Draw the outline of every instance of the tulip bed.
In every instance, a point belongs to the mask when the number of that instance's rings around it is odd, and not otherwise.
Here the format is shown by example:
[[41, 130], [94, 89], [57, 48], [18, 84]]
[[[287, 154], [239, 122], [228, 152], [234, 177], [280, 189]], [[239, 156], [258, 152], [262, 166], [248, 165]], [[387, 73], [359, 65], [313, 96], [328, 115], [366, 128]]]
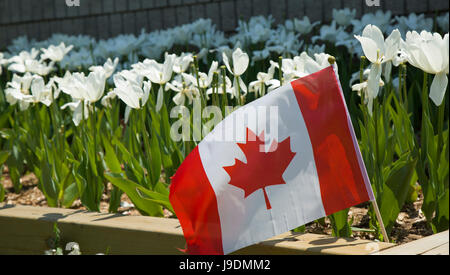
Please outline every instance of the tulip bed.
[[[0, 54], [0, 166], [6, 165], [16, 193], [21, 191], [21, 175], [31, 172], [39, 179], [38, 186], [51, 207], [70, 207], [78, 198], [88, 210], [97, 211], [107, 183], [113, 183], [108, 210], [116, 213], [124, 191], [142, 215], [163, 216], [163, 209], [174, 212], [168, 199], [170, 179], [183, 160], [213, 126], [234, 109], [262, 96], [283, 84], [326, 67], [335, 59], [344, 93], [367, 170], [387, 231], [391, 232], [402, 206], [416, 199], [419, 192], [423, 193], [424, 201], [421, 209], [430, 228], [436, 233], [449, 228], [449, 118], [447, 85], [449, 51], [448, 30], [448, 13], [433, 18], [412, 14], [407, 17], [393, 17], [390, 12], [365, 15], [357, 20], [354, 10], [333, 10], [333, 21], [329, 24], [313, 23], [307, 18], [290, 20], [276, 26], [272, 17], [253, 17], [247, 22], [239, 21], [239, 26], [233, 34], [227, 35], [217, 30], [210, 20], [201, 19], [193, 23], [171, 29], [133, 35], [122, 35], [106, 40], [99, 40], [86, 36], [71, 36], [55, 34], [46, 41], [30, 41], [25, 37], [18, 38]], [[350, 236], [353, 229], [348, 218], [348, 209], [329, 216], [335, 236]], [[374, 211], [369, 209], [370, 230], [375, 238], [382, 239]], [[199, 109], [201, 114], [198, 122], [189, 115]], [[0, 202], [4, 199], [5, 190], [0, 183]], [[215, 106], [219, 113], [209, 114], [210, 106]]]

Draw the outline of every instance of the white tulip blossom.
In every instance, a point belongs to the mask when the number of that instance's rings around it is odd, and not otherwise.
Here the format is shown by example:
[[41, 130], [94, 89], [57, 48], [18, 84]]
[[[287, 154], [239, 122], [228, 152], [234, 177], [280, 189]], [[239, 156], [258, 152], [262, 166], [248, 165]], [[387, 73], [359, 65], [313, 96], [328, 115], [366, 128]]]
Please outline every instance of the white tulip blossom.
[[111, 101], [115, 99], [117, 96], [114, 92], [110, 91], [112, 92], [108, 92], [105, 96], [102, 97], [101, 102], [102, 106], [104, 106], [106, 108], [111, 108], [112, 106]]
[[23, 73], [28, 72], [41, 75], [41, 76], [45, 76], [49, 74], [54, 68], [53, 67], [54, 62], [53, 61], [48, 64], [37, 60], [36, 59], [39, 53], [39, 51], [33, 48], [30, 52], [24, 51], [13, 57], [9, 59], [9, 63], [8, 70], [19, 73]]
[[183, 78], [187, 79], [190, 83], [192, 83], [195, 87], [203, 89], [207, 89], [211, 84], [213, 80], [213, 76], [214, 72], [219, 72], [218, 67], [218, 63], [217, 61], [213, 61], [209, 70], [208, 74], [206, 74], [202, 72], [198, 72], [198, 80], [197, 82], [197, 78], [190, 74], [182, 73]]
[[355, 38], [359, 40], [365, 55], [372, 64], [368, 78], [368, 85], [367, 89], [369, 104], [369, 112], [371, 112], [373, 99], [377, 97], [379, 90], [379, 84], [381, 77], [383, 63], [389, 62], [388, 69], [390, 68], [390, 63], [396, 56], [400, 47], [401, 39], [401, 35], [398, 30], [394, 30], [385, 40], [382, 32], [377, 26], [371, 25], [367, 25], [363, 31], [362, 36], [355, 35]]
[[443, 37], [438, 33], [431, 33], [423, 30], [420, 34], [415, 31], [406, 33], [405, 49], [409, 63], [413, 66], [418, 68], [429, 74], [434, 74], [435, 76], [431, 85], [429, 95], [435, 105], [440, 106], [442, 103], [448, 83], [449, 63], [449, 37], [448, 33]]
[[263, 72], [259, 72], [257, 75], [257, 80], [254, 81], [249, 84], [249, 92], [253, 92], [258, 95], [262, 96], [264, 91], [265, 86], [270, 86], [269, 93], [273, 88], [275, 86], [279, 86], [279, 79], [278, 82], [272, 82], [274, 74], [276, 68], [279, 68], [279, 64], [275, 62], [271, 61], [270, 62], [270, 66], [267, 73]]
[[425, 18], [425, 14], [417, 15], [415, 13], [411, 13], [408, 17], [404, 16], [396, 16], [395, 19], [398, 23], [391, 28], [393, 29], [397, 28], [399, 30], [403, 37], [404, 37], [408, 30], [409, 31], [414, 31], [412, 30], [420, 31], [424, 30], [429, 31], [431, 31], [433, 27], [433, 19], [429, 18]]
[[76, 100], [76, 101], [64, 104], [61, 108], [63, 110], [67, 108], [68, 108], [73, 112], [72, 121], [74, 122], [75, 126], [78, 126], [82, 120], [86, 120], [89, 116], [89, 103], [86, 101]]
[[335, 20], [336, 21], [338, 25], [346, 27], [347, 26], [348, 26], [355, 17], [356, 15], [356, 9], [349, 10], [351, 9], [347, 8], [344, 8], [346, 9], [339, 9], [341, 10], [334, 9], [332, 10], [332, 14], [333, 20]]
[[184, 105], [187, 97], [189, 104], [192, 104], [194, 98], [198, 96], [199, 92], [198, 88], [194, 84], [195, 79], [192, 75], [183, 74], [183, 76], [178, 74], [172, 82], [167, 83], [166, 89], [169, 89], [178, 93], [172, 98], [173, 102], [177, 105]]
[[315, 26], [320, 24], [320, 21], [319, 21], [312, 23], [310, 21], [308, 17], [306, 16], [304, 16], [302, 20], [300, 20], [296, 18], [294, 18], [293, 23], [293, 29], [301, 34], [306, 35], [310, 33]]
[[91, 72], [87, 77], [84, 73], [65, 74], [67, 75], [62, 79], [55, 79], [55, 80], [62, 92], [70, 95], [73, 99], [88, 102], [89, 104], [94, 103], [101, 99], [103, 95], [105, 87], [106, 77], [105, 73], [100, 71]]
[[31, 103], [39, 103], [39, 102], [47, 106], [47, 107], [51, 105], [54, 99], [53, 94], [54, 85], [53, 80], [54, 79], [50, 80], [46, 85], [44, 80], [41, 76], [37, 75], [34, 75], [33, 78], [30, 89], [32, 97], [29, 99]]
[[[364, 102], [365, 104], [369, 104], [369, 98], [367, 97], [368, 89], [368, 83], [367, 79], [370, 73], [370, 69], [367, 69], [363, 71], [363, 76], [364, 78], [362, 83], [359, 83], [352, 85], [360, 76], [358, 71], [354, 74], [352, 76], [350, 83], [352, 90], [352, 91], [356, 91], [360, 97], [365, 94], [364, 98]], [[379, 83], [380, 87], [384, 86], [384, 82], [380, 78]]]
[[58, 46], [50, 45], [47, 49], [45, 48], [41, 48], [42, 53], [41, 56], [41, 60], [45, 60], [48, 59], [55, 62], [59, 62], [64, 58], [66, 54], [72, 50], [73, 46], [73, 45], [66, 47], [63, 41]]
[[190, 64], [194, 61], [193, 56], [191, 53], [184, 53], [179, 56], [175, 57], [173, 61], [173, 71], [178, 74], [184, 73], [189, 67]]
[[143, 83], [143, 77], [136, 74], [131, 71], [123, 71], [113, 76], [115, 87], [112, 93], [117, 95], [128, 107], [135, 109], [141, 109], [146, 103], [149, 97], [151, 86], [151, 82], [147, 81]]
[[353, 34], [357, 34], [361, 33], [366, 26], [372, 24], [378, 26], [378, 27], [383, 33], [387, 32], [391, 22], [392, 12], [388, 10], [388, 11], [384, 12], [381, 10], [377, 10], [376, 14], [372, 13], [368, 13], [363, 15], [360, 20], [352, 20], [353, 30]]
[[107, 60], [104, 64], [103, 66], [92, 66], [88, 69], [93, 72], [98, 71], [99, 71], [104, 73], [106, 78], [109, 78], [114, 72], [119, 62], [119, 58], [116, 57], [113, 62], [109, 57]]
[[64, 59], [60, 62], [60, 66], [63, 68], [70, 70], [78, 70], [81, 68], [88, 68], [91, 66], [96, 65], [94, 58], [92, 54], [89, 50], [85, 48], [82, 48], [77, 51], [72, 51], [67, 54]]
[[332, 25], [323, 25], [320, 29], [320, 34], [312, 37], [311, 39], [314, 44], [315, 42], [319, 40], [335, 43], [339, 41], [349, 39], [347, 38], [351, 36], [346, 32], [344, 31], [344, 27], [340, 26], [341, 27], [338, 27], [335, 20], [333, 20], [331, 24]]
[[[319, 71], [331, 65], [328, 60], [330, 55], [324, 53], [318, 54], [314, 54], [314, 59], [309, 56], [306, 52], [302, 52], [299, 57], [298, 55], [292, 59], [282, 59], [282, 67], [283, 77], [285, 82], [289, 82], [297, 78], [300, 78]], [[337, 71], [337, 66], [335, 63], [335, 67]]]
[[5, 95], [6, 100], [9, 104], [14, 105], [18, 103], [21, 111], [28, 109], [31, 101], [32, 96], [30, 94], [30, 90], [31, 84], [33, 77], [30, 73], [26, 73], [22, 78], [21, 76], [14, 74], [12, 80], [6, 84]]
[[247, 69], [249, 64], [249, 56], [239, 48], [237, 48], [232, 54], [232, 61], [233, 67], [230, 66], [230, 64], [228, 56], [224, 53], [222, 54], [223, 58], [223, 62], [224, 62], [229, 72], [235, 76], [239, 76], [243, 74]]
[[259, 61], [268, 59], [270, 56], [270, 51], [266, 48], [265, 48], [261, 50], [257, 50], [253, 51], [251, 62], [252, 67], [256, 61]]
[[156, 109], [158, 111], [162, 108], [163, 102], [163, 86], [168, 82], [169, 82], [172, 77], [173, 70], [173, 66], [176, 56], [175, 54], [170, 55], [166, 54], [164, 63], [162, 65], [154, 60], [147, 59], [142, 62], [132, 65], [133, 69], [139, 74], [148, 78], [152, 83], [161, 85], [158, 91]]
[[245, 93], [247, 92], [247, 88], [245, 84], [240, 76], [247, 70], [249, 63], [249, 56], [238, 47], [232, 54], [233, 65], [231, 68], [228, 56], [224, 53], [222, 54], [223, 60], [229, 72], [234, 75], [234, 80], [233, 85], [235, 93], [234, 96], [238, 98], [240, 92], [237, 86]]
[[[228, 76], [225, 76], [225, 82], [223, 78], [223, 77], [220, 76], [218, 80], [218, 88], [214, 91], [217, 92], [219, 94], [224, 94], [224, 92], [230, 94], [233, 99], [235, 93], [234, 91], [234, 88], [231, 81]], [[209, 95], [213, 94], [214, 90], [213, 87], [211, 87], [207, 89], [206, 94], [209, 100]]]
[[288, 56], [292, 55], [296, 55], [299, 51], [304, 42], [299, 39], [300, 34], [295, 34], [286, 30], [281, 24], [277, 30], [273, 30], [270, 39], [266, 43], [266, 47], [270, 52], [274, 52], [280, 55]]

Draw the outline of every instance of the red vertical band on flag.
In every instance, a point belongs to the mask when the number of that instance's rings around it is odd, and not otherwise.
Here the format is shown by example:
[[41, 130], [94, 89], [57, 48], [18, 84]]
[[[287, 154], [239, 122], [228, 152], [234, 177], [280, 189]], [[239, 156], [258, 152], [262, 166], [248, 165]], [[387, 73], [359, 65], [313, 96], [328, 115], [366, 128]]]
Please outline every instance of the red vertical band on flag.
[[330, 66], [318, 72], [291, 82], [296, 97], [308, 131], [313, 149], [314, 157], [319, 180], [323, 206], [327, 215], [331, 214], [349, 207], [369, 200], [369, 197], [356, 153], [348, 123], [346, 108], [332, 67]]
[[182, 165], [178, 169], [172, 180], [169, 199], [177, 215], [183, 230], [187, 245], [187, 252], [190, 254], [223, 254], [223, 249], [221, 235], [221, 228], [216, 197], [212, 187], [203, 168], [198, 148], [197, 146], [186, 158]]

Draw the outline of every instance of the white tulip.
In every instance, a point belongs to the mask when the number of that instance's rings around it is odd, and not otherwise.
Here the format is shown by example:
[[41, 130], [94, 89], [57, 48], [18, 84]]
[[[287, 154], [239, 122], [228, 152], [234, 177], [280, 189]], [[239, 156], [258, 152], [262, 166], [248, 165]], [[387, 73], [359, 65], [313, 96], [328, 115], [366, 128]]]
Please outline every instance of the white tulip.
[[171, 79], [173, 71], [173, 66], [176, 55], [173, 54], [171, 55], [166, 54], [165, 61], [162, 65], [154, 60], [145, 59], [143, 62], [132, 65], [133, 68], [137, 73], [150, 79], [151, 82], [161, 85], [158, 91], [157, 97], [156, 110], [158, 111], [162, 108], [163, 102], [163, 86]]
[[407, 31], [417, 30], [418, 31], [426, 30], [427, 31], [431, 31], [433, 27], [433, 19], [431, 18], [425, 18], [425, 14], [422, 14], [418, 16], [414, 13], [410, 13], [408, 17], [404, 16], [396, 16], [395, 18], [398, 23], [398, 24], [394, 27], [399, 29], [399, 30], [403, 37], [405, 35]]
[[344, 8], [346, 9], [339, 9], [341, 10], [334, 9], [332, 10], [332, 14], [333, 18], [337, 23], [338, 25], [346, 27], [347, 26], [348, 26], [355, 17], [356, 15], [356, 9], [351, 10], [348, 8]]
[[20, 54], [13, 57], [9, 59], [9, 63], [8, 70], [15, 72], [22, 73], [28, 72], [44, 76], [49, 74], [54, 68], [53, 67], [54, 62], [53, 61], [48, 64], [42, 62], [35, 59], [39, 53], [39, 51], [33, 48], [30, 52], [24, 51], [20, 52]]
[[198, 88], [193, 85], [193, 81], [197, 81], [196, 80], [193, 76], [189, 75], [183, 74], [183, 80], [181, 76], [182, 75], [177, 75], [174, 80], [170, 83], [167, 83], [167, 84], [166, 88], [174, 91], [178, 93], [172, 98], [173, 102], [177, 105], [184, 105], [187, 97], [188, 101], [189, 99], [189, 104], [192, 104], [193, 98], [199, 95], [199, 93]]
[[[65, 104], [60, 108], [63, 110], [67, 108], [68, 108], [73, 112], [73, 116], [72, 121], [74, 122], [75, 126], [78, 126], [83, 119], [86, 120], [89, 116], [89, 103], [86, 101], [76, 100], [76, 101]], [[84, 113], [83, 115], [83, 111], [84, 109]]]
[[88, 69], [93, 72], [98, 71], [100, 71], [104, 73], [106, 78], [109, 78], [114, 72], [118, 64], [119, 60], [120, 59], [116, 57], [113, 62], [109, 57], [107, 60], [104, 64], [103, 66], [92, 66]]
[[15, 74], [13, 76], [12, 81], [6, 84], [5, 95], [6, 100], [9, 104], [14, 105], [19, 102], [19, 107], [21, 111], [28, 109], [30, 103], [33, 95], [30, 95], [30, 91], [31, 83], [33, 78], [30, 73], [26, 73], [23, 77], [21, 77]]
[[128, 81], [127, 74], [120, 73], [113, 76], [114, 80], [115, 87], [112, 93], [117, 95], [128, 107], [135, 109], [139, 109], [143, 107], [146, 103], [149, 97], [151, 86], [151, 82], [148, 81], [143, 83], [143, 88], [142, 85], [142, 80], [139, 84], [139, 81]]
[[435, 105], [440, 106], [442, 103], [448, 83], [449, 63], [449, 37], [448, 33], [443, 37], [438, 33], [430, 33], [423, 30], [420, 34], [414, 31], [406, 34], [405, 48], [408, 58], [408, 62], [412, 65], [430, 74], [436, 74], [431, 85], [429, 95]]
[[365, 27], [370, 24], [371, 24], [375, 25], [379, 27], [383, 33], [387, 31], [391, 21], [392, 13], [392, 12], [388, 10], [389, 11], [383, 12], [382, 10], [378, 10], [375, 14], [371, 13], [368, 13], [364, 14], [360, 20], [352, 20], [352, 24], [354, 28], [353, 31], [354, 34], [358, 34], [362, 32]]
[[239, 48], [238, 48], [232, 53], [233, 69], [231, 68], [228, 57], [225, 53], [222, 54], [223, 60], [229, 72], [233, 74], [236, 78], [237, 77], [241, 75], [245, 72], [248, 67], [249, 63], [249, 56]]
[[101, 100], [101, 104], [106, 108], [112, 108], [111, 101], [116, 98], [117, 95], [114, 92], [110, 91], [112, 92], [108, 92]]
[[279, 64], [275, 62], [271, 61], [270, 62], [271, 66], [269, 68], [267, 73], [261, 72], [260, 71], [257, 75], [257, 80], [250, 83], [249, 86], [249, 92], [254, 92], [258, 94], [262, 95], [263, 89], [266, 85], [272, 87], [276, 86], [277, 84], [272, 81], [275, 70], [275, 68], [279, 68]]
[[[368, 85], [367, 89], [368, 97], [370, 101], [377, 97], [379, 90], [379, 84], [381, 77], [382, 69], [381, 65], [387, 62], [391, 62], [397, 55], [400, 45], [401, 39], [401, 35], [398, 30], [394, 30], [385, 41], [382, 31], [377, 26], [371, 25], [367, 25], [363, 31], [362, 36], [355, 35], [355, 38], [359, 40], [365, 55], [372, 64], [368, 78]], [[370, 103], [369, 106], [373, 106]], [[371, 112], [370, 107], [369, 110]]]
[[309, 34], [316, 25], [320, 24], [320, 21], [312, 23], [310, 21], [308, 17], [306, 16], [304, 16], [302, 20], [295, 18], [293, 22], [293, 26], [296, 31], [304, 35]]
[[31, 86], [31, 90], [32, 98], [29, 99], [34, 103], [36, 103], [40, 102], [47, 106], [51, 105], [53, 101], [53, 85], [54, 87], [53, 81], [51, 81], [47, 84], [45, 84], [44, 80], [41, 76], [35, 75], [34, 74]]
[[73, 46], [73, 45], [66, 47], [63, 41], [62, 43], [57, 46], [52, 45], [47, 48], [48, 49], [42, 48], [41, 47], [41, 51], [44, 53], [40, 55], [42, 60], [50, 59], [50, 60], [55, 62], [59, 62], [63, 59], [66, 54], [72, 50]]
[[105, 73], [100, 71], [92, 72], [86, 77], [83, 73], [68, 74], [62, 79], [54, 79], [58, 84], [60, 89], [65, 93], [71, 95], [72, 98], [76, 100], [86, 101], [90, 103], [94, 103], [99, 100], [100, 100], [103, 95], [105, 87], [106, 78]]
[[[366, 79], [361, 83], [355, 84], [351, 86], [351, 87], [353, 91], [357, 91], [360, 98], [364, 93], [364, 103], [368, 105], [368, 109], [370, 114], [372, 114], [373, 104], [373, 98], [368, 97], [368, 87], [369, 85], [367, 79], [370, 74], [370, 69], [367, 69], [363, 71], [363, 77]], [[356, 81], [359, 77], [359, 72], [356, 72], [352, 77], [350, 81], [350, 85], [351, 84]], [[380, 79], [378, 84], [380, 87], [384, 86], [384, 82]]]
[[193, 57], [191, 53], [187, 53], [187, 54], [184, 53], [180, 56], [175, 58], [173, 62], [173, 71], [178, 74], [184, 73], [189, 67], [190, 64], [194, 61]]

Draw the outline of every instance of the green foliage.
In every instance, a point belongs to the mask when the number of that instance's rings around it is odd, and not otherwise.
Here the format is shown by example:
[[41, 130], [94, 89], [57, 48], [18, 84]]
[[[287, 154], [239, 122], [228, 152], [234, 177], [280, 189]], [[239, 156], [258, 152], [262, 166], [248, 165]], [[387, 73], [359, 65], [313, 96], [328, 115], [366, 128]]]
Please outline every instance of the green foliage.
[[124, 178], [120, 175], [108, 173], [106, 173], [105, 176], [110, 182], [119, 188], [128, 195], [131, 200], [136, 207], [142, 215], [157, 216], [163, 216], [162, 206], [164, 207], [173, 213], [173, 209], [169, 201], [169, 194], [165, 186], [161, 183], [157, 183], [154, 190], [150, 190], [130, 180]]

